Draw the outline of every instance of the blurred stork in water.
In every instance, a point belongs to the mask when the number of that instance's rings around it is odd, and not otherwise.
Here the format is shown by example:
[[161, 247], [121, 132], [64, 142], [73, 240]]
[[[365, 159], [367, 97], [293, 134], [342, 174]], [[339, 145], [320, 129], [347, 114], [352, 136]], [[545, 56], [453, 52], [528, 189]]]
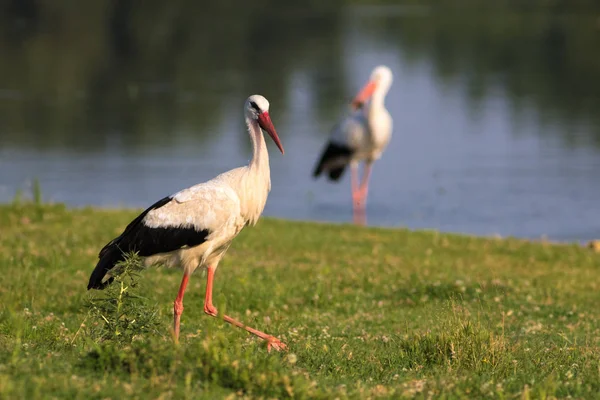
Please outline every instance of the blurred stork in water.
[[[204, 307], [204, 312], [212, 316], [218, 316], [212, 301], [213, 278], [219, 262], [234, 239], [245, 226], [256, 224], [264, 208], [271, 185], [268, 152], [261, 128], [268, 133], [283, 155], [283, 148], [269, 115], [269, 103], [262, 95], [252, 95], [245, 102], [245, 117], [253, 147], [253, 157], [249, 165], [228, 171], [207, 182], [196, 185], [164, 198], [152, 205], [131, 222], [120, 236], [112, 240], [100, 251], [98, 263], [90, 277], [88, 289], [104, 289], [114, 278], [103, 279], [116, 263], [124, 259], [124, 253], [135, 251], [144, 258], [144, 265], [162, 264], [168, 267], [183, 267], [183, 277], [174, 305], [174, 335], [178, 341], [180, 328], [180, 317], [183, 311], [183, 299], [190, 275], [199, 267], [206, 267], [208, 271]], [[267, 341], [268, 349], [284, 350], [287, 346], [274, 337], [249, 327], [224, 314], [224, 321], [242, 328]]]
[[[356, 223], [363, 223], [370, 176], [373, 162], [380, 158], [391, 138], [393, 121], [384, 104], [385, 97], [393, 81], [392, 71], [386, 66], [378, 66], [372, 72], [368, 82], [355, 97], [352, 103], [353, 112], [335, 125], [329, 139], [313, 172], [315, 178], [324, 172], [328, 174], [330, 181], [339, 181], [347, 165], [350, 165], [354, 219]], [[361, 160], [365, 162], [362, 180], [359, 181], [358, 165]], [[370, 100], [368, 107], [362, 107]]]

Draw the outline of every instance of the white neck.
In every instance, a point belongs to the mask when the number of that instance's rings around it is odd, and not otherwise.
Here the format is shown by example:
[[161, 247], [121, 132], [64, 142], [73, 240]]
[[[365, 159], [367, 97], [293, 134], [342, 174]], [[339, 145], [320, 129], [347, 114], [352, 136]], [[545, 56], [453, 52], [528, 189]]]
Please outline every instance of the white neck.
[[253, 156], [251, 161], [249, 165], [250, 169], [255, 170], [262, 170], [266, 166], [267, 170], [269, 167], [269, 157], [268, 152], [263, 134], [261, 129], [257, 121], [250, 118], [246, 118], [246, 122], [248, 126], [249, 132], [253, 147]]
[[254, 225], [258, 220], [264, 208], [271, 185], [270, 179], [269, 156], [264, 137], [261, 129], [256, 120], [247, 117], [246, 121], [253, 147], [253, 156], [247, 168], [242, 169], [245, 171], [239, 183], [240, 184], [238, 194], [242, 200], [242, 212], [249, 224]]
[[367, 117], [369, 120], [373, 120], [377, 119], [378, 114], [385, 110], [385, 103], [384, 105], [386, 95], [389, 89], [389, 84], [386, 82], [379, 84], [373, 93], [370, 100], [367, 111]]
[[369, 106], [369, 112], [377, 110], [384, 108], [385, 98], [389, 88], [389, 85], [384, 83], [379, 85], [375, 90], [372, 95], [371, 100]]

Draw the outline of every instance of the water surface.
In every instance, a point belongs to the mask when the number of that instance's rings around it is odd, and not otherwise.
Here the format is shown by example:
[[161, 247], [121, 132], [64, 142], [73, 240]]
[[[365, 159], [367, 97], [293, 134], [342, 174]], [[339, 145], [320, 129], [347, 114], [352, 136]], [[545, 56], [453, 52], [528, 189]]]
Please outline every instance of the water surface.
[[233, 12], [174, 1], [167, 4], [126, 6], [132, 2], [116, 2], [108, 9], [103, 2], [91, 2], [77, 19], [70, 10], [48, 3], [33, 13], [17, 9], [5, 16], [0, 43], [0, 67], [0, 202], [10, 201], [19, 189], [27, 191], [35, 177], [41, 182], [44, 199], [74, 206], [139, 207], [249, 161], [251, 150], [243, 119], [243, 103], [248, 94], [261, 93], [271, 101], [271, 114], [287, 153], [282, 157], [271, 143], [272, 190], [264, 214], [291, 219], [348, 222], [352, 220], [349, 174], [337, 185], [311, 179], [312, 168], [330, 130], [376, 64], [387, 64], [394, 72], [394, 84], [385, 102], [394, 120], [394, 136], [382, 159], [374, 166], [367, 210], [369, 226], [401, 226], [485, 235], [496, 234], [535, 238], [544, 235], [556, 240], [584, 240], [599, 237], [600, 91], [600, 13], [503, 10], [499, 12], [442, 12], [434, 8], [351, 6], [334, 3], [325, 9], [255, 6]]

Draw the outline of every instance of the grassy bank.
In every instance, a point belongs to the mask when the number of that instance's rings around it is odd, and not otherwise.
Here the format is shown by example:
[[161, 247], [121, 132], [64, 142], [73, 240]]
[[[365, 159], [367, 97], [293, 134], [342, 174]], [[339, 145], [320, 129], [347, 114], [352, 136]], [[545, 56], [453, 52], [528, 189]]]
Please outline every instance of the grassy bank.
[[173, 300], [181, 277], [180, 271], [160, 269], [143, 271], [136, 286], [127, 289], [126, 296], [119, 305], [130, 320], [127, 330], [105, 324], [112, 316], [98, 311], [99, 292], [88, 293], [85, 288], [99, 249], [124, 228], [136, 211], [68, 210], [61, 206], [0, 205], [0, 398], [70, 397], [75, 398], [211, 398], [237, 395], [268, 398], [305, 397], [469, 397], [493, 396], [497, 398], [596, 397], [600, 390], [599, 316], [600, 256], [575, 245], [555, 245], [401, 230], [369, 229], [263, 219], [256, 228], [246, 229], [235, 242], [216, 273], [215, 304], [218, 309], [277, 336], [289, 344], [289, 353], [267, 353], [264, 344], [242, 331], [203, 314], [204, 273], [194, 274], [185, 301], [180, 346], [173, 345], [169, 335]]

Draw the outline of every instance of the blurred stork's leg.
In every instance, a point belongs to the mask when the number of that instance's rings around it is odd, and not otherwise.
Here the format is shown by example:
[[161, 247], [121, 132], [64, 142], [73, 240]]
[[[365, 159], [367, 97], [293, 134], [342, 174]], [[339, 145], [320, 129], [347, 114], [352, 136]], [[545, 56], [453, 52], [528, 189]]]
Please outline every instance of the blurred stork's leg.
[[[223, 319], [227, 322], [243, 329], [267, 342], [267, 349], [270, 353], [272, 347], [273, 349], [280, 351], [284, 350], [288, 347], [278, 339], [270, 335], [247, 326], [227, 315], [223, 315]], [[206, 269], [208, 269], [204, 309], [205, 313], [216, 318], [218, 312], [212, 303], [213, 281], [216, 267], [210, 266]]]
[[366, 217], [366, 213], [364, 209], [358, 209], [354, 211], [353, 216], [353, 221], [355, 225], [364, 226], [365, 226], [367, 222]]
[[365, 166], [361, 182], [359, 185], [358, 168], [357, 162], [351, 165], [352, 171], [352, 191], [354, 215], [354, 222], [361, 225], [366, 224], [366, 202], [368, 191], [368, 187], [371, 171], [371, 162], [367, 161]]
[[371, 161], [367, 161], [364, 168], [362, 181], [361, 184], [359, 191], [359, 196], [360, 194], [363, 206], [363, 208], [366, 204], [366, 201], [368, 193], [368, 189], [371, 172], [372, 165]]
[[353, 208], [354, 212], [361, 208], [360, 195], [359, 173], [358, 168], [358, 163], [354, 161], [350, 164], [351, 170], [351, 184], [352, 192]]

